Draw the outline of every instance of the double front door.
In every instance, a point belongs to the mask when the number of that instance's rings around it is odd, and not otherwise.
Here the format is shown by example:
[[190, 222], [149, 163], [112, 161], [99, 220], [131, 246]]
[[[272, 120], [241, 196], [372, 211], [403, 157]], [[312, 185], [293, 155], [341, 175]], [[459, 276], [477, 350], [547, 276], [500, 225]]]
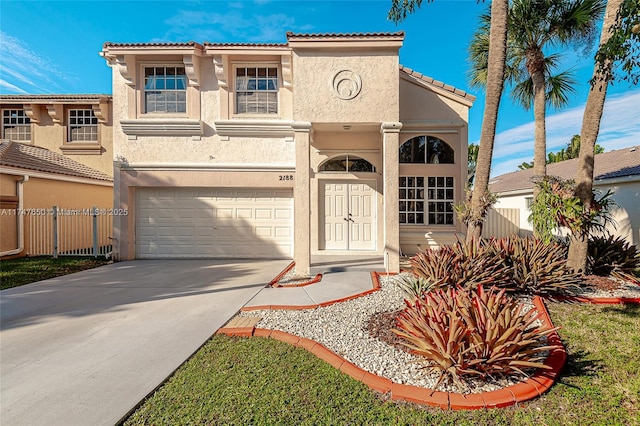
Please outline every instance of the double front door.
[[325, 250], [375, 250], [376, 220], [376, 200], [375, 181], [333, 181], [321, 183], [321, 211], [324, 212], [321, 224], [324, 228], [323, 242]]

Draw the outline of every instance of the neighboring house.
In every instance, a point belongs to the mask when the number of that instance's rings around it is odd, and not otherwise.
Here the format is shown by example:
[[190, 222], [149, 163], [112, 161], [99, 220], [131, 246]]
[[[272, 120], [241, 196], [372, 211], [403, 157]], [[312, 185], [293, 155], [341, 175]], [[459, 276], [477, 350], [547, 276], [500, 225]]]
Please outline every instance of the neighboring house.
[[8, 140], [39, 147], [64, 155], [80, 163], [84, 164], [109, 176], [113, 176], [113, 162], [111, 116], [111, 95], [0, 95], [0, 114], [2, 115], [1, 140]]
[[[601, 195], [610, 190], [614, 192], [612, 199], [617, 204], [612, 211], [612, 216], [616, 223], [615, 228], [608, 226], [608, 230], [611, 234], [623, 237], [631, 244], [640, 245], [640, 145], [599, 154], [594, 157], [594, 187]], [[520, 236], [532, 234], [532, 227], [528, 220], [531, 211], [530, 207], [533, 200], [533, 184], [531, 180], [533, 173], [533, 169], [527, 169], [495, 177], [490, 182], [490, 190], [498, 195], [498, 200], [494, 209], [519, 209], [519, 224]], [[547, 175], [559, 176], [564, 179], [575, 179], [578, 163], [578, 158], [547, 165]]]
[[120, 259], [176, 257], [233, 257], [294, 258], [297, 272], [308, 273], [311, 255], [384, 255], [389, 270], [398, 271], [400, 252], [416, 252], [417, 245], [453, 242], [463, 227], [456, 219], [451, 204], [463, 200], [467, 169], [468, 111], [475, 98], [465, 92], [399, 65], [398, 55], [404, 36], [403, 32], [356, 34], [287, 34], [287, 44], [191, 43], [105, 43], [101, 53], [113, 69], [113, 120], [115, 208], [128, 210], [129, 216], [114, 216], [115, 256]]
[[[2, 216], [0, 230], [0, 256], [23, 256], [35, 253], [31, 244], [35, 240], [51, 245], [53, 230], [37, 225], [51, 222], [39, 220], [43, 216], [50, 216], [53, 206], [71, 210], [81, 215], [87, 215], [86, 208], [99, 207], [107, 211], [112, 207], [113, 195], [113, 185], [112, 178], [103, 172], [96, 170], [60, 154], [47, 149], [13, 141], [1, 141], [0, 146], [0, 215]], [[77, 249], [91, 242], [81, 240], [78, 235], [65, 235], [74, 240], [71, 248]]]
[[3, 141], [0, 162], [2, 224], [1, 228], [0, 255], [20, 256], [32, 253], [29, 243], [34, 233], [39, 232], [39, 238], [48, 238], [44, 230], [29, 230], [29, 212], [42, 211], [56, 206], [69, 209], [82, 209], [97, 206], [110, 209], [113, 204], [113, 191], [112, 187], [113, 165], [111, 110], [111, 95], [0, 95], [0, 114], [2, 119], [0, 131], [0, 137]]

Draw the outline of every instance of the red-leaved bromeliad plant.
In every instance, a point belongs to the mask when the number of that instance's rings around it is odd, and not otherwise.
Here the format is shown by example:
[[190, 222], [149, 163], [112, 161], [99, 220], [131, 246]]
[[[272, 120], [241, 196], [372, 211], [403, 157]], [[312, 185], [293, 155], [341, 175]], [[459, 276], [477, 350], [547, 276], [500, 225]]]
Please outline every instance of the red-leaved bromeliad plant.
[[412, 301], [405, 301], [407, 307], [397, 316], [397, 328], [393, 331], [404, 340], [403, 344], [415, 354], [425, 359], [429, 368], [440, 373], [434, 390], [445, 380], [464, 390], [463, 376], [477, 376], [483, 378], [507, 377], [517, 375], [526, 376], [525, 369], [532, 368], [550, 369], [543, 363], [545, 352], [556, 350], [561, 346], [545, 345], [547, 335], [558, 328], [538, 328], [535, 323], [541, 313], [534, 309], [528, 310], [517, 300], [494, 288], [486, 291], [480, 285], [475, 289], [439, 289], [431, 291]]

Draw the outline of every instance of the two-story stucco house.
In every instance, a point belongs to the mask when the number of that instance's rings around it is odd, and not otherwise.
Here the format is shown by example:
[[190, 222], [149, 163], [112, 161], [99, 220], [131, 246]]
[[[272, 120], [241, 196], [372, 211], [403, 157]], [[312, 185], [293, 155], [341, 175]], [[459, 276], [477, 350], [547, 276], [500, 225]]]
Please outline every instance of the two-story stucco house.
[[111, 208], [113, 203], [113, 164], [111, 114], [111, 96], [100, 94], [46, 95], [0, 95], [0, 217], [0, 257], [44, 254], [35, 249], [32, 240], [47, 241], [46, 246], [54, 246], [49, 231], [38, 227], [28, 219], [26, 212], [43, 212], [55, 206], [67, 209], [76, 209], [96, 207]]
[[398, 271], [400, 251], [411, 252], [426, 241], [425, 234], [449, 243], [463, 227], [454, 216], [451, 204], [462, 200], [467, 168], [468, 112], [475, 97], [399, 65], [399, 53], [404, 37], [403, 32], [356, 34], [287, 34], [286, 44], [183, 43], [105, 44], [101, 53], [113, 69], [114, 178], [115, 208], [129, 211], [129, 215], [114, 218], [115, 250], [119, 259], [176, 257], [241, 257], [294, 258], [297, 273], [308, 273], [311, 256], [366, 254], [384, 255], [389, 270]]

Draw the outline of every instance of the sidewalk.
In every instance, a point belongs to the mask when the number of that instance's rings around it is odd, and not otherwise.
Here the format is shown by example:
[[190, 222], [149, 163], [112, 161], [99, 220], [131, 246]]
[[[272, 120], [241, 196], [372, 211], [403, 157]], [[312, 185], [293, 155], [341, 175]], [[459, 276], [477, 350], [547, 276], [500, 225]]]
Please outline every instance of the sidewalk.
[[360, 256], [351, 258], [343, 256], [319, 256], [312, 259], [311, 270], [311, 277], [321, 273], [323, 278], [319, 282], [301, 287], [288, 287], [284, 286], [279, 288], [267, 287], [256, 294], [241, 310], [253, 310], [261, 308], [286, 307], [312, 307], [350, 298], [370, 292], [375, 291], [376, 287], [372, 281], [371, 272], [384, 272], [384, 262], [382, 256]]

